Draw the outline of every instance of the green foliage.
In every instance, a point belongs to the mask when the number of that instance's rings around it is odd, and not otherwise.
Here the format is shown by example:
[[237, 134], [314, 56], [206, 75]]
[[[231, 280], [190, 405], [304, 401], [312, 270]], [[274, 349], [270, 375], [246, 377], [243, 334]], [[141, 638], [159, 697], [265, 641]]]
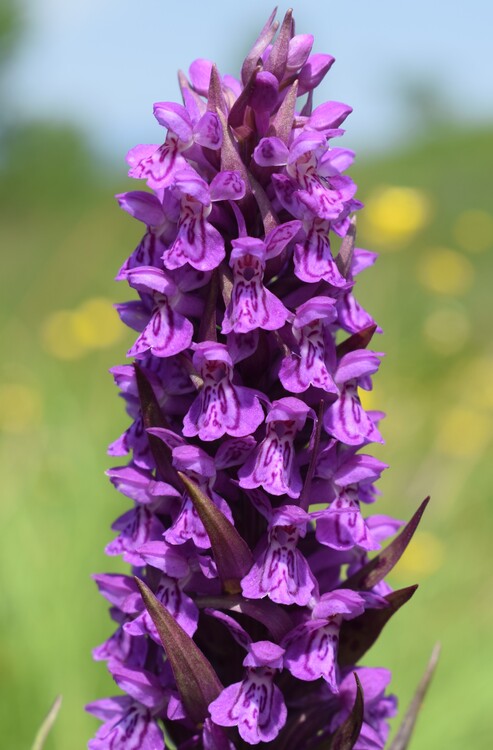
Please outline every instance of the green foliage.
[[0, 7], [0, 66], [10, 55], [17, 39], [20, 28], [20, 21], [19, 14], [15, 7], [13, 0], [2, 0]]

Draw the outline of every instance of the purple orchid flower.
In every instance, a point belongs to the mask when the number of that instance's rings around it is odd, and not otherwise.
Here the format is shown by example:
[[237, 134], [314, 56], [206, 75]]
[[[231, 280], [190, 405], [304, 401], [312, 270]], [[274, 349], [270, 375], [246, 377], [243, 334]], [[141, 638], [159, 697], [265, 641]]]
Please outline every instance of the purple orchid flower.
[[296, 678], [307, 681], [314, 681], [321, 677], [325, 680], [330, 690], [335, 693], [339, 692], [339, 676], [337, 660], [337, 653], [340, 628], [344, 619], [351, 619], [363, 613], [365, 603], [363, 597], [354, 591], [340, 589], [321, 596], [319, 600], [312, 609], [311, 618], [300, 624], [287, 635], [283, 642], [285, 652], [284, 665]]
[[245, 183], [237, 171], [222, 171], [214, 177], [210, 185], [195, 172], [189, 168], [176, 173], [173, 183], [173, 191], [180, 196], [180, 211], [178, 223], [178, 231], [175, 241], [163, 252], [162, 259], [167, 269], [176, 269], [188, 263], [194, 268], [204, 272], [218, 267], [225, 256], [224, 241], [220, 233], [207, 219], [212, 210], [212, 202], [232, 200], [239, 200], [245, 196]]
[[210, 614], [227, 626], [234, 639], [248, 651], [242, 665], [247, 668], [246, 674], [242, 680], [225, 688], [218, 697], [209, 707], [212, 721], [221, 726], [237, 726], [240, 736], [250, 745], [274, 740], [286, 721], [287, 711], [282, 692], [273, 682], [277, 670], [282, 670], [284, 649], [269, 641], [261, 641], [253, 642], [247, 632], [232, 618], [222, 613], [209, 610]]
[[184, 106], [173, 103], [161, 102], [154, 105], [154, 114], [159, 123], [169, 130], [164, 144], [160, 146], [154, 145], [139, 145], [130, 150], [127, 155], [127, 161], [130, 166], [129, 176], [139, 179], [145, 179], [149, 187], [155, 189], [163, 189], [172, 184], [174, 177], [179, 170], [188, 168], [188, 163], [182, 154], [196, 143], [204, 147], [216, 150], [222, 146], [222, 131], [216, 113], [207, 112], [197, 120], [195, 111], [191, 115]]
[[129, 357], [140, 355], [149, 351], [155, 356], [168, 357], [183, 351], [191, 345], [193, 334], [193, 324], [185, 317], [186, 299], [175, 282], [161, 270], [153, 267], [142, 267], [128, 271], [127, 276], [129, 284], [143, 293], [147, 293], [153, 297], [153, 307], [150, 319], [135, 343], [127, 353]]
[[103, 699], [88, 705], [85, 709], [104, 722], [98, 731], [95, 738], [89, 742], [88, 750], [165, 750], [164, 738], [161, 729], [149, 709], [126, 696], [117, 696], [113, 698]]
[[[381, 668], [359, 668], [355, 670], [363, 689], [365, 700], [363, 723], [360, 735], [353, 750], [380, 750], [384, 748], [389, 734], [389, 729], [388, 719], [394, 717], [397, 711], [397, 701], [394, 695], [386, 696], [385, 691], [391, 679], [391, 674], [389, 670]], [[335, 715], [332, 721], [332, 729], [336, 729], [348, 716], [353, 706], [356, 695], [356, 684], [351, 672], [342, 679], [339, 692], [340, 710]]]
[[299, 399], [292, 397], [286, 397], [273, 403], [265, 420], [266, 426], [266, 436], [238, 472], [239, 483], [242, 488], [251, 489], [261, 486], [273, 495], [281, 495], [286, 494], [293, 498], [299, 497], [302, 487], [301, 475], [297, 464], [294, 443], [298, 433], [303, 427], [308, 416], [312, 415], [312, 410]]
[[322, 389], [329, 393], [338, 393], [338, 389], [334, 381], [332, 372], [335, 368], [335, 347], [329, 327], [336, 317], [335, 300], [328, 297], [315, 297], [298, 307], [292, 326], [292, 331], [299, 348], [299, 352], [292, 352], [283, 359], [279, 375], [281, 382], [286, 390], [295, 393], [300, 393], [305, 391], [311, 386]]
[[361, 445], [368, 442], [384, 442], [371, 416], [364, 411], [357, 392], [358, 386], [370, 391], [372, 386], [370, 377], [379, 367], [381, 354], [364, 350], [356, 350], [343, 356], [339, 363], [335, 372], [334, 379], [340, 390], [340, 395], [336, 402], [327, 409], [324, 418], [324, 427], [328, 433], [347, 445]]
[[265, 418], [259, 401], [258, 394], [254, 390], [233, 384], [233, 362], [225, 345], [211, 342], [202, 342], [196, 346], [192, 362], [203, 379], [204, 383], [198, 396], [191, 406], [184, 418], [183, 434], [187, 436], [198, 435], [201, 440], [209, 441], [221, 438], [225, 433], [235, 437], [241, 437], [253, 434]]
[[210, 706], [212, 721], [222, 726], [237, 726], [241, 737], [249, 744], [257, 744], [261, 742], [270, 742], [275, 739], [286, 721], [287, 711], [282, 692], [273, 682], [276, 668], [281, 667], [283, 650], [281, 647], [268, 641], [261, 641], [251, 644], [247, 657], [243, 660], [243, 665], [248, 668], [246, 677], [240, 682], [228, 686]]
[[281, 233], [276, 229], [268, 235], [265, 242], [252, 237], [245, 237], [232, 241], [231, 263], [234, 277], [231, 299], [226, 309], [222, 327], [222, 333], [246, 333], [260, 328], [266, 330], [276, 330], [282, 327], [290, 316], [290, 312], [273, 293], [266, 289], [262, 282], [265, 270], [266, 260], [277, 256], [297, 232], [300, 225], [299, 222], [291, 222], [289, 227], [283, 227], [283, 238], [276, 241], [276, 236]]
[[304, 555], [297, 549], [298, 540], [306, 535], [307, 526], [310, 517], [303, 509], [296, 505], [287, 505], [272, 509], [265, 495], [252, 492], [251, 496], [255, 506], [268, 522], [268, 531], [266, 538], [262, 538], [254, 554], [254, 564], [248, 574], [240, 581], [244, 597], [255, 599], [267, 596], [273, 601], [282, 604], [297, 604], [301, 606], [307, 605], [317, 584]]
[[357, 389], [370, 389], [382, 355], [367, 348], [378, 327], [354, 296], [358, 274], [373, 264], [376, 255], [355, 246], [356, 186], [346, 172], [353, 160], [353, 151], [331, 145], [352, 108], [336, 100], [314, 106], [314, 91], [334, 63], [333, 56], [312, 52], [313, 36], [295, 33], [291, 10], [278, 25], [273, 12], [244, 60], [239, 77], [221, 75], [211, 60], [199, 59], [178, 77], [183, 103], [157, 102], [153, 114], [167, 133], [161, 145], [138, 145], [127, 154], [131, 177], [145, 181], [148, 189], [117, 194], [119, 206], [146, 228], [143, 239], [121, 267], [116, 279], [129, 283], [135, 299], [115, 305], [123, 323], [138, 334], [128, 353], [136, 362], [111, 369], [131, 424], [108, 450], [121, 461], [106, 474], [126, 502], [112, 528], [118, 533], [105, 549], [108, 555], [120, 555], [135, 575], [116, 573], [93, 576], [108, 604], [115, 631], [92, 652], [96, 661], [104, 661], [122, 695], [90, 703], [87, 709], [103, 722], [88, 747], [93, 750], [233, 750], [261, 743], [274, 750], [337, 745], [351, 724], [345, 748], [382, 750], [388, 737], [388, 720], [396, 711], [395, 697], [386, 694], [390, 672], [362, 666], [360, 660], [392, 613], [410, 596], [410, 588], [394, 592], [384, 578], [410, 539], [422, 509], [377, 558], [369, 554], [398, 532], [402, 523], [386, 515], [366, 513], [378, 497], [376, 483], [386, 465], [371, 455], [370, 444], [383, 441], [377, 425], [383, 414], [363, 409]]
[[[232, 516], [227, 502], [213, 490], [216, 477], [216, 472], [214, 464], [209, 455], [199, 447], [183, 444], [172, 448], [173, 465], [179, 470], [186, 471], [189, 476], [197, 482], [198, 486], [210, 494], [212, 502], [218, 507], [228, 520], [232, 522]], [[190, 538], [198, 549], [209, 549], [210, 541], [205, 528], [189, 495], [185, 491], [181, 503], [176, 512], [172, 513], [172, 521], [163, 536], [170, 543], [176, 545], [185, 544]], [[160, 431], [154, 430], [155, 434], [164, 434]]]

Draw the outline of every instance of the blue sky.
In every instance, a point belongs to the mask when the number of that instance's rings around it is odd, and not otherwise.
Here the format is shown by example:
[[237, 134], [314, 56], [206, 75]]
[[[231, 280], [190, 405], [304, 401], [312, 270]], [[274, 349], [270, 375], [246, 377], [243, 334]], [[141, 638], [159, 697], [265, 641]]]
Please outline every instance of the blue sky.
[[[24, 10], [25, 34], [7, 73], [7, 94], [12, 118], [35, 117], [73, 121], [111, 158], [123, 158], [125, 151], [137, 142], [159, 142], [163, 133], [152, 119], [152, 102], [179, 99], [175, 70], [188, 68], [189, 63], [198, 56], [216, 60], [221, 71], [236, 74], [240, 62], [273, 7], [264, 0], [249, 0], [245, 3], [221, 0], [184, 0], [176, 2], [156, 0], [18, 0]], [[331, 98], [349, 103], [355, 110], [347, 124], [346, 143], [367, 150], [381, 150], [413, 136], [420, 128], [419, 118], [405, 102], [404, 92], [409, 85], [421, 81], [435, 91], [450, 115], [467, 121], [493, 120], [493, 67], [491, 59], [492, 0], [447, 0], [382, 0], [342, 2], [307, 0], [293, 4], [298, 32], [315, 34], [314, 51], [332, 53], [337, 61], [320, 90], [318, 101]], [[279, 5], [280, 17], [289, 5]]]

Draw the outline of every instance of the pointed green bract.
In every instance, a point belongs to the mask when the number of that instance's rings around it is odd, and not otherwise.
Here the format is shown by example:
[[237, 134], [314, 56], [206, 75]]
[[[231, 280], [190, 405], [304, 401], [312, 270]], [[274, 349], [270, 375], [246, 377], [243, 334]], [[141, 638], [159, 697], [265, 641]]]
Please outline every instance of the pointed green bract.
[[52, 728], [57, 718], [62, 702], [62, 697], [60, 694], [55, 700], [52, 705], [39, 730], [38, 731], [31, 750], [43, 750], [45, 743]]
[[288, 9], [286, 13], [280, 28], [279, 33], [272, 47], [271, 52], [267, 61], [265, 69], [275, 75], [281, 81], [286, 69], [289, 48], [289, 44], [292, 36], [293, 19], [292, 18], [292, 9]]
[[[162, 428], [168, 428], [168, 425], [163, 415], [151, 385], [143, 371], [136, 362], [134, 366], [140, 402], [143, 422], [145, 429], [157, 427]], [[172, 477], [177, 474], [171, 463], [171, 454], [169, 449], [163, 441], [151, 434], [147, 433], [150, 448], [157, 467], [163, 476]]]
[[353, 258], [356, 235], [356, 227], [354, 218], [351, 222], [347, 235], [343, 238], [339, 252], [335, 259], [337, 265], [339, 270], [344, 277], [347, 278], [351, 268], [351, 263]]
[[364, 699], [363, 690], [359, 679], [356, 673], [353, 673], [356, 683], [356, 698], [351, 712], [347, 718], [337, 730], [333, 738], [330, 746], [330, 750], [352, 750], [359, 736], [363, 722], [364, 708]]
[[135, 577], [138, 586], [147, 610], [155, 625], [173, 671], [179, 693], [188, 715], [195, 724], [200, 724], [208, 717], [208, 705], [219, 695], [223, 687], [214, 669], [202, 652], [166, 609], [156, 598], [152, 592], [144, 582]]
[[221, 149], [221, 170], [225, 171], [229, 170], [239, 172], [246, 186], [248, 195], [249, 189], [249, 185], [246, 168], [239, 154], [233, 138], [226, 118], [222, 111], [218, 108], [217, 113], [222, 127], [223, 135], [223, 141]]
[[276, 228], [279, 224], [279, 220], [274, 211], [271, 203], [265, 191], [251, 173], [248, 173], [248, 178], [251, 185], [251, 188], [258, 205], [264, 228], [266, 234]]
[[377, 328], [376, 324], [373, 324], [352, 335], [339, 344], [336, 349], [338, 357], [342, 358], [346, 354], [352, 351], [366, 348], [370, 342]]
[[295, 113], [298, 85], [297, 79], [291, 86], [272, 123], [271, 130], [268, 134], [276, 136], [287, 145], [289, 141], [293, 119], [295, 117]]
[[177, 472], [208, 534], [210, 541], [219, 576], [225, 592], [231, 594], [236, 594], [241, 592], [240, 581], [249, 571], [253, 563], [252, 553], [246, 543], [234, 527], [196, 483], [181, 472]]
[[255, 68], [254, 68], [246, 85], [232, 107], [228, 117], [228, 123], [230, 127], [234, 128], [242, 126], [246, 107], [254, 89], [257, 74], [261, 71], [261, 66], [259, 65]]
[[361, 616], [345, 622], [341, 628], [339, 652], [339, 662], [341, 666], [355, 664], [369, 649], [377, 639], [387, 622], [414, 594], [419, 586], [415, 585], [392, 592], [385, 597], [389, 605], [381, 609], [368, 609]]
[[428, 496], [421, 504], [416, 512], [396, 538], [380, 553], [344, 582], [344, 587], [359, 590], [369, 590], [383, 580], [388, 573], [392, 570], [406, 549], [416, 529], [427, 506], [430, 498]]
[[426, 669], [413, 698], [389, 750], [407, 750], [414, 727], [426, 693], [437, 666], [441, 649], [439, 642], [434, 648]]

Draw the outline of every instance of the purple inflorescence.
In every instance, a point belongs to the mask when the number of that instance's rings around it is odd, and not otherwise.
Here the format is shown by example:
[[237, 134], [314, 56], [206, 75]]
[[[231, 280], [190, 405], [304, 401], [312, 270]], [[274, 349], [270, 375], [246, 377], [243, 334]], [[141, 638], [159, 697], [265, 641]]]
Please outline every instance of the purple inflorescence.
[[[354, 247], [355, 184], [345, 173], [355, 154], [332, 144], [351, 108], [336, 101], [312, 107], [313, 92], [333, 63], [332, 56], [312, 53], [313, 36], [295, 33], [290, 11], [279, 28], [272, 14], [243, 64], [240, 80], [219, 74], [212, 62], [197, 59], [180, 79], [183, 105], [159, 101], [153, 113], [164, 130], [163, 144], [137, 146], [127, 155], [131, 176], [144, 181], [150, 189], [117, 195], [120, 207], [147, 226], [143, 239], [117, 275], [136, 291], [135, 299], [116, 306], [123, 322], [138, 333], [128, 353], [136, 362], [112, 370], [133, 424], [110, 448], [111, 456], [130, 456], [127, 464], [108, 470], [112, 485], [134, 503], [112, 526], [118, 534], [105, 551], [122, 557], [170, 615], [177, 635], [192, 640], [217, 676], [217, 688], [199, 720], [191, 714], [175, 662], [133, 575], [95, 575], [97, 585], [110, 604], [117, 631], [95, 651], [125, 694], [87, 706], [104, 723], [88, 746], [93, 750], [161, 750], [166, 747], [229, 750], [262, 743], [279, 750], [322, 747], [352, 715], [358, 692], [365, 698], [353, 747], [383, 749], [397, 701], [384, 693], [391, 676], [387, 670], [357, 666], [351, 656], [351, 633], [359, 639], [366, 620], [388, 607], [392, 589], [380, 578], [358, 586], [358, 574], [368, 563], [368, 555], [402, 525], [386, 516], [365, 513], [377, 494], [374, 483], [387, 466], [365, 452], [369, 443], [383, 441], [377, 425], [382, 414], [363, 409], [358, 389], [370, 389], [382, 355], [366, 348], [377, 326], [353, 296], [354, 277], [376, 259], [373, 253]], [[233, 531], [244, 541], [242, 562], [224, 583], [229, 558], [222, 548]], [[208, 521], [183, 477], [210, 503]]]

